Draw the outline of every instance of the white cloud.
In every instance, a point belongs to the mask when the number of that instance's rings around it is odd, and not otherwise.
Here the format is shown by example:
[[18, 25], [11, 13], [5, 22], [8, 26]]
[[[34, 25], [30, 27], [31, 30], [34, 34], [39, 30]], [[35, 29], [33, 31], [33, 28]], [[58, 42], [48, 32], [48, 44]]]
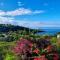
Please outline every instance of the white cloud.
[[6, 15], [5, 14], [5, 12], [1, 10], [0, 11], [0, 16]]
[[21, 6], [25, 5], [21, 2], [19, 1], [17, 2], [18, 6]]
[[22, 20], [15, 20], [14, 18], [10, 17], [1, 17], [0, 15], [0, 24], [10, 24], [22, 26], [31, 28], [35, 28], [46, 27], [60, 27], [60, 24], [51, 22], [46, 22], [34, 21]]
[[20, 8], [12, 11], [5, 11], [7, 12], [0, 10], [0, 16], [6, 16], [4, 15], [11, 16], [15, 16], [20, 15], [33, 14], [45, 13], [45, 11], [41, 10], [37, 10], [33, 11], [29, 9], [24, 8]]
[[33, 12], [34, 14], [45, 13], [45, 11], [43, 10], [37, 10]]
[[13, 22], [14, 18], [8, 17], [1, 17], [0, 15], [0, 24], [13, 24]]
[[0, 24], [11, 24], [16, 25], [23, 26], [27, 27], [30, 23], [29, 21], [17, 20], [13, 19], [15, 18], [9, 17], [1, 17], [0, 15]]
[[38, 22], [38, 20], [35, 24], [35, 25], [37, 28], [44, 27], [60, 27], [60, 22], [51, 22], [53, 21], [45, 22]]
[[13, 11], [9, 11], [5, 13], [8, 15], [15, 16], [19, 15], [23, 15], [32, 13], [32, 11], [28, 9], [22, 8], [20, 8]]

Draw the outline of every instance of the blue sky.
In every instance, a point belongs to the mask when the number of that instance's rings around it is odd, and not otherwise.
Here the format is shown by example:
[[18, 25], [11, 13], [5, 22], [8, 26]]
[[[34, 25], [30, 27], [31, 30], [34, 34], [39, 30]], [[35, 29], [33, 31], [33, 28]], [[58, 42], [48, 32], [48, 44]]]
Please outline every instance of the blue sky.
[[37, 28], [40, 27], [60, 27], [60, 0], [0, 0], [0, 23], [1, 23], [5, 24], [3, 23], [8, 24], [20, 25], [28, 27], [34, 27], [32, 28], [37, 27]]

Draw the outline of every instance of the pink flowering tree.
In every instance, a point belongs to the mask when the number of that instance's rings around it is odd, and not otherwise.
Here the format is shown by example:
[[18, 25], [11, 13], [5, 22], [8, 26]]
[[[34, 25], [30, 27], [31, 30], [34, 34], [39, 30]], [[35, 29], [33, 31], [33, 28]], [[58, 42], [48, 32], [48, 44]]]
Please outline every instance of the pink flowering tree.
[[33, 46], [32, 42], [31, 42], [28, 40], [21, 38], [23, 39], [21, 39], [18, 41], [17, 41], [16, 45], [13, 49], [14, 53], [17, 55], [22, 55], [20, 56], [25, 55], [29, 57], [30, 56], [31, 57], [32, 50], [32, 46]]
[[[20, 38], [20, 40], [17, 41], [16, 46], [13, 49], [14, 52], [17, 56], [20, 55], [24, 57], [25, 56], [25, 58], [26, 60], [29, 60], [29, 57], [34, 57], [34, 58], [30, 59], [31, 60], [33, 59], [33, 60], [49, 60], [50, 58], [49, 57], [51, 57], [53, 60], [58, 60], [59, 58], [57, 53], [53, 53], [55, 48], [48, 41], [45, 40], [37, 41], [37, 42], [31, 42], [31, 40], [23, 39], [23, 38]], [[23, 56], [23, 55], [25, 55]], [[52, 54], [52, 55], [51, 54]], [[48, 55], [48, 56], [47, 56]], [[51, 56], [50, 55], [51, 55]], [[37, 56], [37, 57], [36, 56]], [[48, 59], [47, 59], [48, 58]]]

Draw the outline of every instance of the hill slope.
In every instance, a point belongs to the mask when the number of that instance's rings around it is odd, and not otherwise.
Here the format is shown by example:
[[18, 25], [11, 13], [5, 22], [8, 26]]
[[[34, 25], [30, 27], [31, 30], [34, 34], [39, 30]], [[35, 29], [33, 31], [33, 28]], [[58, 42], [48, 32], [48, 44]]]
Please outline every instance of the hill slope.
[[42, 32], [42, 31], [35, 29], [30, 29], [26, 27], [18, 26], [13, 25], [9, 24], [0, 24], [0, 32], [6, 32], [13, 31], [24, 30], [28, 32], [29, 31], [34, 31], [34, 33], [38, 32]]

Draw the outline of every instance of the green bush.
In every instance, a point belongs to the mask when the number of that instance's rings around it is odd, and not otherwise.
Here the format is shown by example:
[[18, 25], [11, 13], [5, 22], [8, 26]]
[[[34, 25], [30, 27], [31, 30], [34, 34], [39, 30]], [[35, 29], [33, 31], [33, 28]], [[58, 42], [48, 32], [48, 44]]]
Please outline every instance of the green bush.
[[52, 37], [51, 40], [52, 45], [53, 44], [57, 42], [57, 38], [56, 37]]
[[9, 53], [11, 52], [7, 53], [4, 59], [5, 60], [15, 60], [15, 56], [11, 53]]

